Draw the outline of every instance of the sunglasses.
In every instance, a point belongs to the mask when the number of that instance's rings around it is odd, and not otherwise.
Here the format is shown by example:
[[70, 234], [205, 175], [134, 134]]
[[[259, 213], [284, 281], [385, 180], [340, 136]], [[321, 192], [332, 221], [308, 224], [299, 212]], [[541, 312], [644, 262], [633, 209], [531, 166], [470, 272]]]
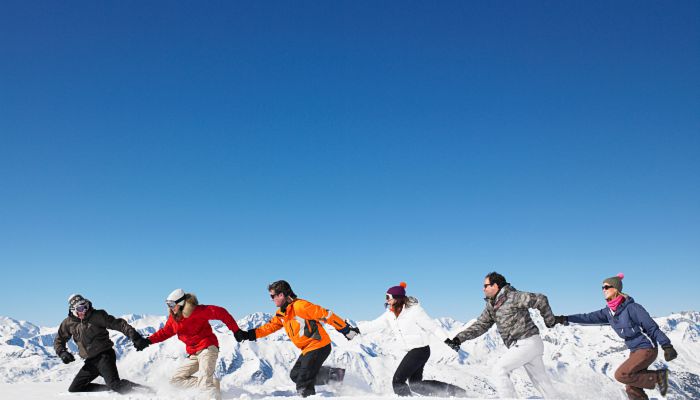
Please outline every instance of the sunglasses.
[[483, 285], [484, 289], [495, 284], [496, 283], [488, 283], [490, 284], [485, 284]]
[[270, 294], [271, 299], [273, 299], [281, 293], [276, 293], [274, 294]]
[[607, 290], [615, 287], [607, 285], [604, 285], [603, 287], [602, 285], [602, 290]]

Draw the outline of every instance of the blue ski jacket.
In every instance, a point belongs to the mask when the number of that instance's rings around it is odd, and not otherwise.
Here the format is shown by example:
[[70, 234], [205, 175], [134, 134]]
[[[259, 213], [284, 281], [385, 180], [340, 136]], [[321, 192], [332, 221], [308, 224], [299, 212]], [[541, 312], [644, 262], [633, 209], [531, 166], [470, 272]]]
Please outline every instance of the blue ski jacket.
[[610, 308], [606, 307], [597, 311], [585, 314], [576, 314], [567, 316], [569, 323], [597, 325], [605, 325], [609, 324], [618, 335], [625, 340], [626, 346], [632, 351], [640, 349], [654, 348], [660, 344], [662, 347], [671, 344], [670, 339], [663, 333], [644, 307], [634, 301], [632, 297], [625, 295], [626, 299], [618, 308], [614, 314]]

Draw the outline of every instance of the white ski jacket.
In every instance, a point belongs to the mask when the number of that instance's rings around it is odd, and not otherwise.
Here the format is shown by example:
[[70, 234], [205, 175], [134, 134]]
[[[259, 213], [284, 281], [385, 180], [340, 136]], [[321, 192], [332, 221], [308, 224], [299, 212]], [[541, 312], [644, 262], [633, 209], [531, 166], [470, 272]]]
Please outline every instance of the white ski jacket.
[[424, 347], [430, 345], [430, 336], [434, 335], [442, 341], [448, 338], [446, 332], [432, 319], [428, 315], [417, 302], [409, 307], [405, 307], [397, 318], [392, 311], [388, 310], [375, 320], [366, 322], [360, 325], [360, 329], [362, 333], [369, 333], [380, 330], [388, 326], [406, 351], [416, 348]]

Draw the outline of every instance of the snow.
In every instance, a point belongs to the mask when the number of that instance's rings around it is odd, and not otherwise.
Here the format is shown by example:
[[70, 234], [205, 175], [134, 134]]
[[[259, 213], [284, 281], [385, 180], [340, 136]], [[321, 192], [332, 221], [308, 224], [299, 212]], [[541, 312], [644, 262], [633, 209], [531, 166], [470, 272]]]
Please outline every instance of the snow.
[[[195, 394], [168, 387], [168, 379], [184, 356], [184, 345], [175, 338], [148, 348], [142, 352], [136, 352], [130, 341], [118, 332], [112, 332], [121, 377], [156, 388], [156, 394], [139, 394], [120, 396], [114, 393], [74, 394], [66, 392], [69, 383], [82, 364], [80, 360], [65, 366], [54, 354], [52, 346], [57, 327], [39, 327], [27, 322], [0, 316], [0, 399], [108, 399], [195, 399]], [[623, 386], [614, 380], [614, 370], [627, 358], [628, 352], [623, 343], [609, 327], [559, 326], [552, 329], [545, 328], [538, 313], [532, 312], [545, 343], [544, 362], [557, 390], [567, 399], [626, 399]], [[255, 342], [236, 343], [230, 331], [222, 324], [215, 322], [213, 326], [220, 342], [221, 351], [216, 374], [220, 377], [224, 398], [294, 398], [294, 385], [287, 375], [299, 353], [282, 331]], [[347, 368], [346, 379], [342, 387], [319, 387], [319, 397], [331, 397], [352, 399], [393, 397], [390, 377], [404, 354], [392, 336], [383, 331], [362, 335], [350, 342], [333, 330], [328, 329], [334, 344], [332, 353], [324, 365]], [[425, 378], [446, 381], [466, 389], [470, 398], [496, 398], [489, 371], [505, 348], [493, 327], [488, 333], [477, 339], [465, 343], [457, 354], [442, 343], [443, 338], [436, 338], [431, 345], [432, 354], [425, 370]], [[670, 338], [679, 354], [678, 359], [667, 364], [660, 355], [652, 368], [668, 366], [671, 371], [669, 399], [700, 399], [700, 312], [683, 312], [656, 319], [660, 327]], [[125, 319], [147, 336], [165, 323], [165, 318], [158, 316], [126, 315]], [[539, 396], [521, 369], [512, 374], [520, 397], [535, 398]], [[237, 320], [244, 329], [258, 326], [271, 317], [267, 313], [256, 313]], [[435, 320], [452, 335], [469, 325], [449, 318]], [[649, 391], [650, 398], [660, 398], [657, 391]], [[77, 354], [75, 346], [71, 341], [70, 350]]]

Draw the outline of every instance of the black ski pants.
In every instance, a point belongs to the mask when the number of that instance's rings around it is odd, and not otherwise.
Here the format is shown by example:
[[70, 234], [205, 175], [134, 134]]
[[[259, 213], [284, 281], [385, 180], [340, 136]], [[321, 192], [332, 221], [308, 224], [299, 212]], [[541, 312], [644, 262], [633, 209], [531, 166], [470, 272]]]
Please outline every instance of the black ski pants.
[[331, 344], [301, 355], [297, 360], [290, 373], [290, 377], [295, 384], [298, 394], [305, 397], [315, 394], [315, 386], [316, 378], [320, 370], [323, 363], [331, 353]]
[[419, 348], [415, 348], [409, 351], [400, 363], [396, 370], [392, 380], [393, 389], [396, 395], [401, 396], [411, 396], [413, 392], [425, 396], [439, 396], [444, 397], [455, 396], [460, 397], [466, 395], [466, 391], [456, 386], [443, 382], [432, 380], [423, 380], [423, 375], [424, 367], [430, 356], [430, 350], [429, 346]]
[[[135, 385], [133, 382], [120, 379], [116, 364], [116, 355], [114, 349], [110, 349], [90, 358], [86, 359], [84, 364], [75, 377], [68, 389], [69, 392], [92, 392], [112, 390], [121, 394], [129, 392]], [[90, 383], [99, 376], [103, 377], [106, 385]]]

